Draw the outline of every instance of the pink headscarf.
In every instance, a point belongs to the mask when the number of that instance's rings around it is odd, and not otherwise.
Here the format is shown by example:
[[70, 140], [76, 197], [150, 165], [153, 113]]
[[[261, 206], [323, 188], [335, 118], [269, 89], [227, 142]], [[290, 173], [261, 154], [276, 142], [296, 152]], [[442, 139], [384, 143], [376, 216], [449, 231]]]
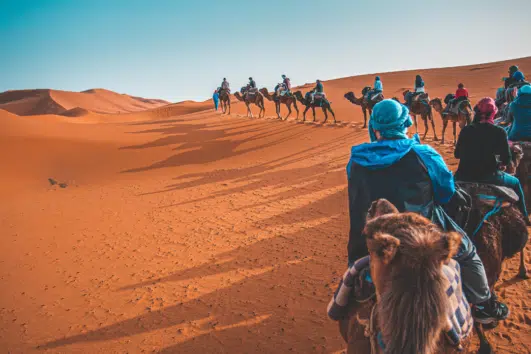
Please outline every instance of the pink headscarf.
[[478, 102], [475, 107], [476, 115], [479, 115], [479, 123], [487, 123], [494, 124], [494, 119], [498, 111], [498, 109], [493, 98], [485, 97]]

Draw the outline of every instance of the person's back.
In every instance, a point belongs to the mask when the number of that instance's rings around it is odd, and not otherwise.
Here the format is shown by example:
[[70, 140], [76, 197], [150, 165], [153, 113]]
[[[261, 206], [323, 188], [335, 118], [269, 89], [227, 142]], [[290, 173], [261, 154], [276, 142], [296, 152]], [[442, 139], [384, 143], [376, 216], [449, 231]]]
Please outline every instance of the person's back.
[[468, 91], [464, 86], [462, 87], [458, 87], [457, 91], [456, 89], [455, 99], [459, 99], [463, 100], [464, 99], [468, 99], [469, 95]]
[[228, 81], [225, 78], [222, 82], [221, 87], [224, 90], [228, 90], [230, 89], [230, 85]]
[[514, 141], [531, 141], [531, 88], [530, 84], [525, 86], [522, 86], [518, 92], [518, 97], [509, 105], [509, 115], [512, 121], [512, 126], [509, 132], [509, 140]]
[[414, 88], [415, 93], [424, 93], [425, 91], [425, 84], [421, 76], [419, 75], [416, 76]]
[[373, 90], [376, 92], [383, 92], [383, 85], [381, 80], [378, 76], [375, 80]]
[[459, 159], [459, 165], [455, 175], [457, 180], [470, 181], [478, 181], [483, 180], [486, 176], [490, 176], [494, 174], [498, 171], [498, 161], [496, 157], [498, 155], [502, 164], [507, 165], [510, 161], [510, 151], [508, 148], [507, 135], [504, 129], [496, 125], [483, 123], [474, 123], [467, 126], [462, 129], [454, 152], [455, 157]]
[[315, 90], [317, 93], [323, 93], [323, 85], [321, 81], [317, 81], [316, 85]]
[[[348, 166], [349, 199], [356, 202], [350, 204], [351, 220], [351, 225], [348, 249], [349, 263], [366, 255], [367, 251], [364, 238], [360, 237], [365, 224], [366, 215], [372, 202], [381, 198], [386, 199], [393, 204], [402, 212], [416, 209], [420, 210], [424, 205], [428, 205], [432, 200], [433, 193], [431, 181], [427, 171], [420, 161], [418, 155], [412, 149], [395, 163], [382, 169], [373, 169], [354, 162]], [[367, 144], [367, 151], [380, 149], [384, 148], [385, 144], [375, 145]]]

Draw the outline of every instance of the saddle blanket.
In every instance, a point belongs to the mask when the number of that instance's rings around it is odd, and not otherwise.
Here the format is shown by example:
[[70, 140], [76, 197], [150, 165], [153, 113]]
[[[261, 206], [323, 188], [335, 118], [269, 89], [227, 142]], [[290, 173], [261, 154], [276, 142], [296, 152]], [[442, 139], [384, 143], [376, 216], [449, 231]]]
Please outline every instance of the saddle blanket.
[[[446, 292], [450, 307], [447, 316], [447, 324], [445, 330], [446, 337], [452, 344], [457, 345], [471, 333], [473, 326], [473, 320], [470, 307], [462, 290], [460, 267], [458, 263], [453, 259], [443, 266], [443, 272], [448, 281], [448, 286]], [[370, 285], [374, 290], [368, 269], [370, 269], [370, 257], [367, 256], [356, 261], [344, 274], [335, 293], [328, 306], [327, 311], [330, 318], [337, 321], [348, 318], [349, 311], [356, 302], [363, 302], [367, 300], [367, 295], [360, 296], [360, 288], [366, 288]]]

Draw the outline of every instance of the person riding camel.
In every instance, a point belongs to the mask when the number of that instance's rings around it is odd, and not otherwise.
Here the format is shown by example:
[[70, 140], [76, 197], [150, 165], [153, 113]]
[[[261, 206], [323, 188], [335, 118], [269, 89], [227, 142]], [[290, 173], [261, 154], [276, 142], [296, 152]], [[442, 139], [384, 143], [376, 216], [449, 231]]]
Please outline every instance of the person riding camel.
[[497, 108], [494, 99], [487, 97], [479, 101], [474, 108], [475, 115], [472, 123], [461, 130], [454, 153], [455, 157], [460, 160], [458, 168], [455, 174], [455, 179], [460, 181], [492, 184], [507, 187], [513, 189], [519, 198], [518, 207], [524, 216], [526, 221], [529, 222], [523, 191], [518, 178], [504, 172], [500, 170], [499, 165], [506, 166], [511, 162], [511, 153], [506, 131], [501, 127], [494, 125], [494, 118], [497, 112]]
[[368, 254], [365, 237], [363, 233], [369, 208], [372, 202], [382, 198], [386, 199], [397, 207], [400, 212], [408, 211], [418, 213], [432, 220], [446, 231], [455, 231], [462, 234], [462, 242], [455, 260], [460, 264], [464, 290], [468, 299], [473, 305], [473, 314], [477, 321], [483, 323], [490, 323], [508, 318], [508, 307], [491, 296], [483, 264], [477, 253], [474, 245], [468, 236], [446, 213], [443, 208], [455, 195], [455, 189], [453, 177], [440, 154], [430, 146], [421, 144], [418, 135], [408, 139], [407, 130], [413, 124], [407, 107], [392, 99], [388, 99], [375, 104], [369, 123], [369, 132], [371, 143], [366, 143], [352, 147], [350, 160], [347, 166], [350, 227], [348, 247], [348, 260], [350, 266], [358, 259]]
[[223, 78], [223, 80], [220, 87], [221, 87], [222, 90], [226, 90], [229, 94], [230, 92], [230, 85], [226, 78]]
[[381, 80], [379, 76], [376, 76], [375, 79], [373, 87], [373, 89], [368, 91], [366, 95], [366, 97], [367, 101], [371, 101], [372, 97], [377, 94], [382, 93], [383, 93], [383, 85]]
[[414, 92], [409, 92], [409, 93], [406, 97], [406, 103], [408, 107], [411, 107], [412, 102], [414, 98], [415, 97], [420, 94], [425, 93], [425, 84], [421, 76], [420, 75], [416, 75], [415, 83], [414, 88]]
[[250, 78], [249, 76], [249, 80], [248, 87], [250, 90], [256, 89], [256, 83], [251, 76]]
[[311, 104], [313, 104], [315, 100], [315, 95], [318, 94], [322, 96], [323, 98], [325, 97], [323, 85], [321, 81], [320, 80], [316, 80], [316, 85], [312, 91], [311, 96]]
[[278, 84], [275, 88], [275, 95], [278, 96], [282, 96], [287, 95], [287, 96], [291, 95], [291, 84], [290, 79], [285, 76], [287, 75], [282, 75], [282, 83]]
[[512, 123], [511, 127], [509, 128], [508, 137], [510, 141], [531, 141], [531, 85], [525, 85], [519, 89], [517, 97], [510, 105], [508, 109], [508, 123]]
[[449, 102], [447, 106], [443, 112], [443, 115], [446, 115], [452, 111], [461, 101], [465, 101], [469, 99], [469, 94], [468, 90], [464, 87], [464, 84], [460, 83], [453, 99]]
[[516, 81], [513, 76], [514, 76], [515, 73], [519, 71], [519, 70], [518, 66], [514, 65], [510, 67], [508, 73], [509, 73], [509, 77], [505, 79], [504, 85], [506, 90], [508, 88], [516, 82]]

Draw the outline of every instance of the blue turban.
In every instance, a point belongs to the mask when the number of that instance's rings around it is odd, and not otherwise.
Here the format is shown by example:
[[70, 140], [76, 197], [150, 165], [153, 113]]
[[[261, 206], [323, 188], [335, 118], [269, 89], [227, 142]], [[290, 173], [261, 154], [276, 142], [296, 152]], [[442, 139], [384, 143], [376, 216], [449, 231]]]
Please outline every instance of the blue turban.
[[518, 96], [526, 94], [531, 94], [531, 85], [525, 85], [521, 87], [518, 92]]
[[518, 71], [513, 74], [513, 79], [517, 81], [523, 81], [525, 80], [525, 76], [524, 75], [521, 71]]
[[381, 136], [388, 139], [397, 138], [408, 138], [406, 134], [408, 128], [413, 124], [407, 107], [392, 99], [387, 99], [380, 102], [375, 105], [369, 122], [369, 134], [372, 141], [377, 141], [374, 131], [379, 131]]

